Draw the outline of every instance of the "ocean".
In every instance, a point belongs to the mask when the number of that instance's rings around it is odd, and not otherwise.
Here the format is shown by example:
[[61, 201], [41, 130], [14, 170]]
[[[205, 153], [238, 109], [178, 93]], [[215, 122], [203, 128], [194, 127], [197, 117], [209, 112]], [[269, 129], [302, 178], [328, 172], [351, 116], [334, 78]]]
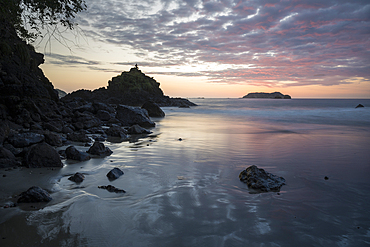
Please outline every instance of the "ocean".
[[[370, 246], [370, 99], [364, 99], [190, 99], [197, 107], [186, 108], [164, 107], [166, 118], [154, 119], [156, 126], [150, 136], [137, 138], [128, 142], [108, 141], [104, 143], [114, 152], [111, 156], [78, 163], [64, 160], [65, 167], [57, 170], [43, 169], [19, 169], [12, 175], [20, 178], [13, 183], [25, 183], [19, 193], [27, 189], [29, 185], [41, 185], [51, 191], [52, 201], [45, 205], [32, 208], [28, 205], [21, 205], [15, 208], [0, 209], [0, 246], [213, 246]], [[238, 174], [252, 164], [270, 173], [284, 177], [286, 181], [279, 192], [256, 193], [239, 180]], [[124, 171], [124, 175], [112, 182], [105, 175], [115, 166]], [[125, 190], [124, 194], [111, 193], [97, 187], [110, 184]], [[67, 178], [76, 172], [84, 173], [86, 178], [81, 184], [76, 184]], [[361, 103], [365, 108], [354, 108]], [[79, 151], [88, 147], [78, 146]]]

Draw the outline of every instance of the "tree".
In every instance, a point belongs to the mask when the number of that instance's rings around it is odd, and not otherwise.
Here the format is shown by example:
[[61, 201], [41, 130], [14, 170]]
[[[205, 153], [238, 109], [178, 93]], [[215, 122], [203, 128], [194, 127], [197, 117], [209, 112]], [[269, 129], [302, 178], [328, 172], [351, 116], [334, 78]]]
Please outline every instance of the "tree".
[[60, 24], [66, 28], [73, 29], [75, 25], [73, 21], [77, 13], [86, 10], [85, 0], [0, 0], [0, 18], [1, 24], [5, 23], [11, 25], [17, 32], [21, 38], [28, 41], [32, 41], [41, 35], [41, 29], [52, 26], [56, 26]]

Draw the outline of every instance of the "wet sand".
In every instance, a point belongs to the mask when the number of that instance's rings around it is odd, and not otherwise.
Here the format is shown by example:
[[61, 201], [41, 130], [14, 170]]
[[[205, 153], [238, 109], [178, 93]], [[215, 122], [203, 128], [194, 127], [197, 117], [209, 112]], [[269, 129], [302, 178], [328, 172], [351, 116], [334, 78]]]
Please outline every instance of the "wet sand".
[[[367, 246], [370, 241], [370, 201], [368, 176], [370, 169], [368, 148], [370, 144], [370, 132], [368, 128], [339, 126], [272, 123], [238, 120], [224, 116], [197, 114], [194, 109], [186, 110], [166, 108], [166, 118], [157, 121], [153, 136], [134, 143], [105, 143], [114, 152], [111, 156], [77, 163], [67, 161], [62, 169], [18, 169], [0, 172], [0, 205], [15, 199], [10, 198], [36, 184], [50, 191], [53, 201], [43, 205], [20, 205], [14, 208], [0, 209], [0, 245], [5, 246], [251, 246]], [[285, 178], [287, 182], [278, 193], [253, 194], [238, 178], [238, 174], [248, 166], [255, 164], [267, 171]], [[118, 166], [125, 174], [111, 183], [106, 177], [107, 171]], [[128, 192], [123, 194], [110, 193], [97, 187], [108, 183]], [[86, 180], [79, 184], [69, 181], [67, 177], [78, 171], [86, 175]]]

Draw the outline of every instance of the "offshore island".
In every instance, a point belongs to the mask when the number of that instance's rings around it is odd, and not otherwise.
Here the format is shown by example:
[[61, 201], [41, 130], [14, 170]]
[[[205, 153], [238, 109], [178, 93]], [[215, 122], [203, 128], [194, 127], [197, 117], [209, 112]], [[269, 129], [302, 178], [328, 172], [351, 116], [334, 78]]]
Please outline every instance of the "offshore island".
[[252, 92], [254, 93], [249, 93], [241, 98], [262, 98], [267, 99], [265, 98], [272, 99], [291, 99], [291, 96], [289, 95], [285, 95], [279, 92], [268, 93], [260, 92]]

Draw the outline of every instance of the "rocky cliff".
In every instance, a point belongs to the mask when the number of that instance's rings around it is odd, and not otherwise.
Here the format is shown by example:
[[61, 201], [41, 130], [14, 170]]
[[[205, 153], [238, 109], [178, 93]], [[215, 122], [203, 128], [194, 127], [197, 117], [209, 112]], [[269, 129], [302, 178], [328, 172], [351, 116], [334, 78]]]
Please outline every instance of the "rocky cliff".
[[88, 90], [80, 90], [70, 93], [61, 100], [65, 102], [75, 99], [73, 98], [81, 98], [90, 102], [97, 101], [112, 104], [122, 104], [136, 106], [142, 106], [144, 103], [149, 101], [154, 102], [161, 106], [195, 106], [195, 104], [186, 99], [180, 98], [172, 98], [165, 96], [160, 88], [160, 84], [155, 79], [144, 74], [136, 65], [127, 72], [122, 72], [121, 75], [114, 77], [108, 82], [107, 88], [100, 88], [92, 91]]

